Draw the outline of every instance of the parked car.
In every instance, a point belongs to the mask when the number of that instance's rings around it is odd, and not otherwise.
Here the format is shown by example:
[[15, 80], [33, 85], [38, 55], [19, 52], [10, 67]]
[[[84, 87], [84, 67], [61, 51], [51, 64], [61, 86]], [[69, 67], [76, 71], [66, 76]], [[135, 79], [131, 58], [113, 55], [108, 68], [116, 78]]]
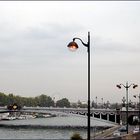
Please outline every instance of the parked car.
[[123, 126], [119, 128], [118, 131], [122, 132], [126, 132], [127, 131], [127, 127], [125, 126]]
[[121, 135], [120, 131], [117, 130], [113, 132], [113, 136], [120, 136]]
[[139, 132], [139, 127], [135, 127], [137, 128], [134, 128], [133, 133], [134, 134]]

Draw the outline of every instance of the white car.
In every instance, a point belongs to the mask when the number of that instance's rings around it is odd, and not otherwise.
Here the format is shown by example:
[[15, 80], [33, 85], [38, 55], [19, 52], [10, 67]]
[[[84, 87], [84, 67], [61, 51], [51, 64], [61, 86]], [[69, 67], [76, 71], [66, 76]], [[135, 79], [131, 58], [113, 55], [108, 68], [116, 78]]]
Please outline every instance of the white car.
[[138, 133], [139, 132], [139, 128], [137, 127], [133, 130], [133, 134]]
[[117, 130], [113, 132], [113, 136], [120, 136], [121, 135], [120, 131]]

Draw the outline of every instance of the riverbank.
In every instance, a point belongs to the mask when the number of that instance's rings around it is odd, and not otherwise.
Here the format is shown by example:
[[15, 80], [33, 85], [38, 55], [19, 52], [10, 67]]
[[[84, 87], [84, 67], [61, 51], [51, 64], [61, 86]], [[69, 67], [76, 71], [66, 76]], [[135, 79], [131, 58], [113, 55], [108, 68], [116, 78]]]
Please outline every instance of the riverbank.
[[[38, 125], [34, 124], [36, 125], [24, 124], [17, 125], [15, 124], [0, 124], [0, 128], [13, 128], [14, 129], [18, 128], [21, 129], [19, 128], [26, 129], [87, 129], [87, 126], [78, 126], [66, 125], [68, 126], [64, 125], [58, 125], [60, 126], [56, 125]], [[98, 126], [94, 127], [94, 126], [90, 128], [94, 130], [95, 128], [96, 130], [97, 131], [103, 131], [110, 128], [110, 126], [100, 126], [96, 127]]]

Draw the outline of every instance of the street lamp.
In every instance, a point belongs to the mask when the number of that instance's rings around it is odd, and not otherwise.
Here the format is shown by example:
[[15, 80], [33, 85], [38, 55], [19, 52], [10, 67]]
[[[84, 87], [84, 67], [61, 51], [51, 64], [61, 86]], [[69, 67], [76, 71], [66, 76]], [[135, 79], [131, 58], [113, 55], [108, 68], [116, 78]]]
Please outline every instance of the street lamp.
[[86, 43], [84, 43], [81, 39], [76, 37], [72, 39], [74, 40], [73, 41], [69, 43], [67, 47], [71, 50], [74, 51], [79, 48], [77, 43], [75, 41], [76, 39], [81, 41], [82, 44], [87, 48], [88, 56], [88, 112], [87, 117], [88, 115], [87, 120], [87, 126], [88, 124], [87, 129], [87, 140], [90, 140], [90, 32], [88, 32], [88, 42]]
[[132, 96], [136, 98], [137, 96], [139, 99], [139, 106], [138, 104], [139, 108], [139, 122], [138, 120], [139, 128], [139, 133], [140, 131], [140, 92], [139, 95], [136, 95]]
[[97, 95], [96, 97], [96, 110], [97, 108]]
[[122, 85], [126, 90], [126, 119], [127, 125], [126, 127], [127, 131], [127, 135], [128, 133], [128, 90], [132, 85], [134, 89], [139, 86], [133, 83], [129, 85], [128, 86], [128, 82], [126, 82], [126, 85], [122, 84], [116, 85], [116, 88], [117, 86], [120, 90]]
[[122, 107], [125, 107], [125, 103], [126, 101], [125, 97], [123, 97], [122, 102]]

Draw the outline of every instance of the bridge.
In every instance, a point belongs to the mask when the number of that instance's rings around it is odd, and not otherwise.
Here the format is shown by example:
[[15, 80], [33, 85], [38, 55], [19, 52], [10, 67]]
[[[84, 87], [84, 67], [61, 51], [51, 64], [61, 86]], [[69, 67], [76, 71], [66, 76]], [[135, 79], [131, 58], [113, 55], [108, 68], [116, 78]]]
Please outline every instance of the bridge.
[[[74, 114], [87, 116], [87, 108], [62, 108], [46, 107], [24, 107], [20, 110], [7, 110], [7, 108], [5, 107], [0, 107], [0, 113], [13, 112], [23, 112], [40, 113], [44, 113], [59, 114], [61, 113]], [[108, 109], [95, 109], [91, 108], [90, 115], [91, 117], [96, 118], [107, 121], [112, 122], [118, 124], [122, 123], [123, 124], [127, 123], [126, 122], [126, 110], [122, 110]], [[128, 113], [128, 122], [131, 124], [133, 122], [133, 118], [134, 116], [138, 116], [139, 115], [139, 111], [137, 110], [129, 110]]]

